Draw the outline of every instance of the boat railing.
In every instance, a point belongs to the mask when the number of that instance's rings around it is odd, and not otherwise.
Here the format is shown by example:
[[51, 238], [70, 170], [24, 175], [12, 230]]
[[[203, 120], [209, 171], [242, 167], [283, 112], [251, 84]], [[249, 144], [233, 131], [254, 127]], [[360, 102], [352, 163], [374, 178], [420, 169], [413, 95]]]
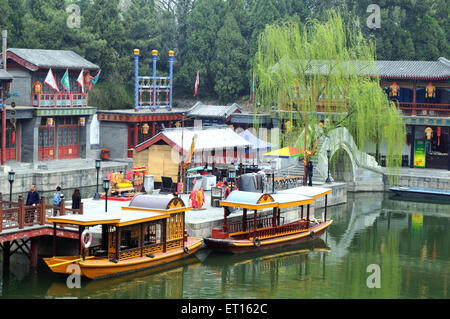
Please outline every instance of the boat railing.
[[[226, 229], [224, 229], [226, 232], [231, 234], [234, 233], [245, 232], [252, 231], [254, 228], [254, 221], [253, 219], [249, 219], [245, 222], [247, 223], [241, 222], [232, 223], [225, 225], [224, 225]], [[265, 217], [263, 218], [258, 218], [256, 222], [257, 228], [261, 228], [272, 227], [275, 223], [274, 218], [272, 217]], [[284, 225], [284, 217], [280, 217], [280, 225]]]
[[164, 243], [154, 243], [146, 245], [142, 247], [132, 247], [134, 248], [120, 250], [119, 255], [119, 260], [123, 260], [128, 259], [140, 257], [144, 256], [148, 254], [152, 254], [156, 253], [163, 252], [164, 247]]
[[263, 238], [265, 238], [277, 236], [286, 234], [293, 233], [300, 231], [304, 231], [308, 230], [309, 226], [309, 221], [307, 220], [302, 220], [284, 225], [277, 226], [275, 227], [269, 227], [261, 229], [257, 229], [256, 233], [252, 232], [250, 233], [252, 237]]

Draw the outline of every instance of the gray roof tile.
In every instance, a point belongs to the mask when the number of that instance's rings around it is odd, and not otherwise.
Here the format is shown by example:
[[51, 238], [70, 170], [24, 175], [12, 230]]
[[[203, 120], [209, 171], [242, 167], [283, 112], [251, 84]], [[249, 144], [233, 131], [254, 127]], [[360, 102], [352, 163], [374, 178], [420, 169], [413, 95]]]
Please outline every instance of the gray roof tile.
[[99, 69], [99, 66], [85, 59], [79, 55], [72, 51], [64, 50], [53, 50], [33, 49], [29, 49], [11, 48], [7, 50], [7, 51], [12, 53], [23, 59], [28, 62], [35, 65], [40, 68], [52, 68], [91, 69]]
[[241, 107], [238, 104], [234, 103], [228, 106], [224, 105], [206, 105], [201, 102], [197, 102], [188, 112], [188, 116], [193, 117], [206, 117], [223, 118], [227, 118], [237, 110], [241, 111]]

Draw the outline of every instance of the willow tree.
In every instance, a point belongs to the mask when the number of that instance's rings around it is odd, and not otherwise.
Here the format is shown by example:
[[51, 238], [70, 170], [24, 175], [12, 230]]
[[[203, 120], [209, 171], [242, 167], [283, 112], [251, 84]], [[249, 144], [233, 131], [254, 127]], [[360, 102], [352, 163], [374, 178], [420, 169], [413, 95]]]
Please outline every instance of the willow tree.
[[[365, 151], [370, 143], [386, 146], [386, 166], [389, 173], [401, 166], [402, 145], [406, 135], [400, 112], [388, 99], [380, 84], [375, 65], [375, 48], [372, 42], [364, 38], [358, 28], [353, 25], [344, 25], [342, 18], [338, 13], [329, 10], [327, 22], [311, 21], [303, 25], [293, 22], [286, 22], [268, 26], [258, 39], [258, 50], [255, 56], [253, 67], [255, 76], [256, 102], [255, 112], [271, 112], [275, 107], [282, 124], [288, 123], [283, 140], [291, 140], [291, 146], [304, 150], [311, 150], [317, 137], [310, 136], [321, 119], [325, 125], [325, 132], [340, 126], [346, 127], [354, 137], [359, 150]], [[285, 136], [290, 135], [302, 136], [295, 142]], [[304, 158], [305, 167], [308, 159], [307, 154]]]

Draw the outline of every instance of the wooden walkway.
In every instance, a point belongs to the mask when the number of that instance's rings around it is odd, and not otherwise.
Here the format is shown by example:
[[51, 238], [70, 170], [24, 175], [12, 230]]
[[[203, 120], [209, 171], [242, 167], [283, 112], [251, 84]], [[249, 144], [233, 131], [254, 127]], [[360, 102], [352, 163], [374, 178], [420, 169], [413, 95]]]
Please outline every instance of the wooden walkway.
[[[3, 267], [9, 268], [10, 257], [15, 253], [19, 251], [23, 252], [29, 259], [32, 268], [36, 268], [37, 264], [39, 245], [39, 237], [44, 236], [50, 236], [54, 234], [54, 229], [52, 223], [47, 222], [47, 217], [52, 216], [63, 216], [69, 214], [83, 214], [83, 203], [81, 203], [80, 209], [74, 209], [66, 207], [63, 199], [60, 206], [47, 205], [43, 197], [39, 204], [34, 206], [26, 206], [23, 197], [19, 195], [18, 202], [4, 201], [0, 192], [0, 248], [3, 252]], [[79, 230], [75, 228], [66, 227], [57, 229], [57, 236], [67, 238], [78, 239], [79, 235]]]

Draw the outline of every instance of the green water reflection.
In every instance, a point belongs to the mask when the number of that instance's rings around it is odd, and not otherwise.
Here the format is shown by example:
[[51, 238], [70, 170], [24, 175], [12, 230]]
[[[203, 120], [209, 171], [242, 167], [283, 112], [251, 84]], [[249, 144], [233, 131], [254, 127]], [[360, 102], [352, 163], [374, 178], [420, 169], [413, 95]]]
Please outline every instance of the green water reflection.
[[[0, 297], [5, 298], [450, 298], [450, 246], [450, 205], [441, 203], [423, 203], [390, 199], [387, 194], [372, 194], [349, 194], [349, 200], [347, 204], [329, 208], [328, 215], [335, 221], [326, 234], [310, 245], [298, 245], [259, 254], [227, 255], [202, 251], [198, 258], [192, 258], [160, 268], [107, 280], [83, 281], [81, 288], [67, 289], [65, 276], [56, 276], [41, 264], [38, 273], [28, 271], [27, 262], [18, 257], [11, 270], [0, 282]], [[369, 288], [366, 281], [371, 274], [366, 268], [372, 264], [379, 265], [381, 271], [380, 288]]]

